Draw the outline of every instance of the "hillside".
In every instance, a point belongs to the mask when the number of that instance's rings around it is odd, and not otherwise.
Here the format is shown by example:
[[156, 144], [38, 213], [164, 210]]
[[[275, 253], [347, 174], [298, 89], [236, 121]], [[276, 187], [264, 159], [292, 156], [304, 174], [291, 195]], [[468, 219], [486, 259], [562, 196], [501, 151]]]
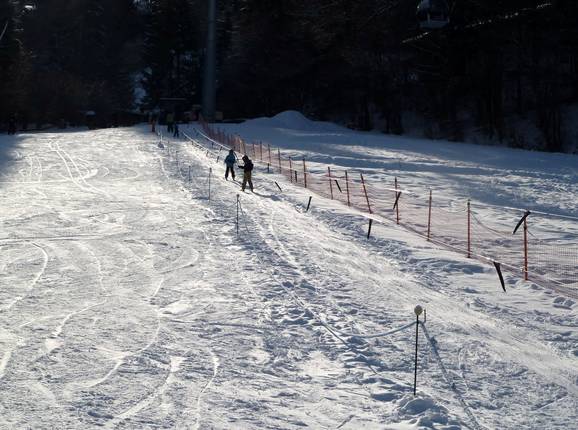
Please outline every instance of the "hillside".
[[[226, 181], [218, 149], [189, 126], [182, 129], [195, 140], [159, 138], [143, 126], [86, 132], [24, 134], [0, 139], [3, 154], [0, 183], [2, 232], [0, 260], [0, 428], [265, 428], [512, 429], [529, 428], [570, 429], [578, 419], [578, 307], [573, 298], [506, 271], [507, 294], [502, 291], [492, 266], [431, 243], [394, 222], [377, 222], [367, 240], [367, 213], [316, 194], [259, 163], [254, 173], [255, 193], [240, 193], [238, 182]], [[376, 197], [390, 188], [394, 177], [411, 190], [435, 189], [450, 201], [474, 200], [480, 203], [480, 216], [494, 216], [490, 205], [520, 206], [552, 215], [535, 228], [536, 235], [552, 226], [555, 236], [574, 224], [578, 157], [405, 139], [351, 131], [329, 124], [313, 123], [292, 112], [277, 117], [221, 127], [248, 140], [266, 141], [298, 159], [305, 155], [312, 174], [330, 168], [363, 171]], [[413, 395], [415, 328], [414, 307], [419, 304], [427, 310], [427, 321], [420, 326], [417, 397]]]

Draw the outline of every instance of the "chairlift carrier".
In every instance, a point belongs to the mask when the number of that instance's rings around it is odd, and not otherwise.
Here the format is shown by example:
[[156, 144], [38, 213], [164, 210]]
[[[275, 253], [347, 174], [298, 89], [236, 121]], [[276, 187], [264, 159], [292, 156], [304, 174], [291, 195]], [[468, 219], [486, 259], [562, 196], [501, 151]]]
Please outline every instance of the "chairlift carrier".
[[444, 27], [450, 23], [450, 11], [447, 2], [444, 0], [422, 0], [418, 5], [416, 14], [420, 24], [420, 28], [425, 29], [439, 29]]

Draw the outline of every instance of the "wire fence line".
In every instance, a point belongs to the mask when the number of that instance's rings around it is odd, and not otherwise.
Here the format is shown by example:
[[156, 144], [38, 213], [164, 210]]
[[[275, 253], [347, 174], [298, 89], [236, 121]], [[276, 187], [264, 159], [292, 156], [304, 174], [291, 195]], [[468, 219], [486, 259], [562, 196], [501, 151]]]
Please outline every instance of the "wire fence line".
[[444, 192], [433, 187], [426, 192], [418, 193], [404, 188], [397, 177], [389, 184], [368, 180], [362, 172], [332, 169], [328, 166], [324, 174], [311, 172], [305, 158], [297, 159], [283, 155], [281, 149], [262, 142], [248, 142], [236, 135], [228, 134], [201, 120], [202, 135], [213, 148], [220, 151], [231, 149], [249, 156], [268, 170], [282, 175], [294, 185], [306, 188], [316, 194], [342, 203], [363, 213], [380, 217], [399, 225], [433, 243], [487, 263], [498, 262], [505, 269], [541, 285], [578, 297], [578, 218], [534, 211], [524, 220], [519, 230], [513, 235], [514, 228], [526, 210], [518, 208], [496, 206], [461, 200], [444, 198]]

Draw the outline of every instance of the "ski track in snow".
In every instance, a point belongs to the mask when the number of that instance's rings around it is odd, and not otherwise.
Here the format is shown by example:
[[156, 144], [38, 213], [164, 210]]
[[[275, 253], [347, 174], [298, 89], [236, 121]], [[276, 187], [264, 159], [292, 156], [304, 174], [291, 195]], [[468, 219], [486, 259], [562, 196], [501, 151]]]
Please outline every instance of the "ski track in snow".
[[[45, 272], [48, 264], [49, 258], [47, 253], [43, 247], [33, 242], [31, 244], [42, 252], [43, 258], [42, 266], [38, 274], [33, 279], [28, 287], [27, 295], [29, 295]], [[18, 303], [26, 298], [26, 295], [24, 296], [15, 297], [2, 311], [7, 311], [14, 307]]]
[[201, 409], [203, 396], [210, 388], [214, 381], [217, 376], [219, 368], [219, 358], [215, 355], [213, 351], [209, 351], [211, 358], [213, 362], [213, 372], [210, 378], [202, 389], [197, 398], [196, 405], [196, 417], [197, 417], [195, 426], [192, 428], [199, 429], [201, 425], [202, 415]]
[[[288, 266], [291, 272], [297, 272], [300, 281], [307, 277], [297, 269], [298, 265], [295, 260], [286, 249], [284, 244], [280, 241], [275, 233], [274, 228], [275, 223], [272, 219], [267, 223], [268, 231], [264, 234], [260, 235], [262, 240], [266, 242], [267, 233], [273, 238], [277, 247], [268, 245], [267, 250], [260, 256], [267, 255], [277, 255], [277, 259], [271, 263], [266, 261], [261, 263], [265, 266], [270, 265], [278, 268]], [[348, 349], [356, 353], [360, 353], [356, 349], [354, 345], [341, 338], [348, 335], [341, 335], [314, 312], [311, 310], [310, 305], [305, 304], [303, 300], [285, 286], [286, 282], [278, 281], [283, 287], [288, 294], [307, 315], [312, 316], [333, 336]], [[362, 365], [368, 366], [372, 373], [376, 373], [370, 361], [364, 356], [360, 361]], [[275, 249], [282, 248], [283, 257]], [[296, 275], [288, 274], [283, 271], [286, 277], [293, 277]], [[311, 261], [307, 263], [314, 266], [316, 264]], [[262, 213], [260, 219], [267, 217]], [[271, 213], [271, 217], [274, 217], [274, 209]], [[275, 274], [271, 274], [275, 278], [279, 278]], [[268, 208], [264, 208], [266, 213]], [[260, 249], [256, 245], [255, 249]]]
[[[0, 243], [0, 281], [8, 287], [0, 292], [0, 428], [284, 428], [397, 429], [536, 428], [569, 429], [578, 418], [578, 348], [576, 304], [552, 293], [507, 277], [508, 296], [498, 291], [494, 274], [479, 264], [421, 241], [392, 225], [376, 225], [371, 242], [364, 239], [364, 220], [355, 212], [317, 196], [309, 214], [299, 210], [309, 194], [286, 183], [281, 194], [266, 173], [256, 170], [255, 181], [259, 195], [241, 194], [242, 212], [239, 238], [235, 232], [235, 199], [239, 184], [223, 181], [220, 164], [182, 140], [164, 140], [165, 149], [157, 147], [158, 139], [142, 127], [79, 133], [25, 135], [0, 183], [4, 231]], [[413, 306], [419, 303], [428, 309], [427, 336], [420, 339], [418, 397], [413, 398]], [[355, 150], [380, 157], [380, 149], [351, 145], [346, 162], [354, 162]], [[468, 166], [438, 158], [430, 167], [443, 173], [444, 164], [461, 171]], [[420, 155], [400, 153], [398, 161], [409, 165]], [[208, 167], [213, 169], [210, 201]], [[554, 193], [564, 192], [565, 178]], [[530, 169], [518, 169], [516, 175], [529, 174]]]
[[[572, 375], [572, 366], [575, 366], [575, 361], [574, 359], [574, 364], [570, 364], [568, 361], [568, 367], [567, 365], [566, 367], [564, 363], [560, 369], [564, 369], [564, 373], [568, 375]], [[570, 389], [574, 390], [575, 388], [575, 383], [570, 379], [567, 384], [562, 378], [558, 382], [559, 384], [560, 382], [562, 386], [569, 386]], [[521, 344], [520, 343], [521, 348], [519, 349], [523, 349], [523, 345]], [[540, 365], [539, 367], [535, 369], [540, 371]], [[519, 320], [515, 322], [519, 324]], [[425, 285], [424, 286], [425, 288], [429, 288]], [[525, 324], [522, 324], [523, 328]], [[500, 342], [502, 342], [502, 339], [500, 339]], [[544, 376], [548, 376], [545, 373]], [[539, 363], [540, 362], [536, 362], [535, 364]], [[553, 351], [549, 351], [550, 353]], [[514, 357], [511, 358], [515, 359]]]

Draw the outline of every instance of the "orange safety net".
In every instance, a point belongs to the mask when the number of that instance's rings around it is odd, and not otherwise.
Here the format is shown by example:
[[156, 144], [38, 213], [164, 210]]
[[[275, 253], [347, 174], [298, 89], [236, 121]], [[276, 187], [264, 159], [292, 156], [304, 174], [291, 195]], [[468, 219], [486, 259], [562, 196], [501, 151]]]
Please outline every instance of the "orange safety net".
[[247, 154], [256, 162], [267, 166], [268, 171], [281, 174], [293, 184], [306, 188], [319, 195], [337, 201], [366, 213], [392, 221], [432, 242], [485, 262], [499, 262], [503, 268], [543, 285], [562, 287], [578, 292], [578, 219], [534, 212], [513, 235], [513, 230], [525, 211], [516, 209], [438, 198], [433, 190], [420, 195], [404, 189], [396, 179], [390, 184], [368, 182], [363, 174], [346, 171], [336, 171], [328, 167], [324, 173], [309, 171], [306, 160], [284, 157], [280, 149], [261, 142], [247, 142], [240, 138], [215, 129], [201, 119], [204, 131], [209, 138], [240, 153]]

